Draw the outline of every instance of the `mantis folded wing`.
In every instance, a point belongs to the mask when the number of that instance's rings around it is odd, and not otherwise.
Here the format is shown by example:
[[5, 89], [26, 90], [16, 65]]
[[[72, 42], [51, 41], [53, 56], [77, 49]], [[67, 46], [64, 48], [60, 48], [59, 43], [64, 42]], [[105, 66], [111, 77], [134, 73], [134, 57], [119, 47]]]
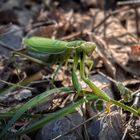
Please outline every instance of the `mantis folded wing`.
[[139, 115], [138, 111], [134, 109], [131, 107], [124, 105], [124, 104], [110, 98], [105, 92], [100, 89], [90, 80], [85, 75], [85, 69], [84, 71], [85, 65], [85, 56], [91, 56], [96, 47], [96, 44], [91, 42], [79, 41], [74, 41], [68, 42], [64, 41], [56, 40], [40, 37], [32, 37], [24, 40], [27, 47], [28, 53], [32, 56], [36, 58], [42, 59], [49, 63], [53, 63], [60, 62], [67, 60], [73, 52], [74, 54], [74, 61], [72, 69], [72, 79], [73, 85], [76, 91], [79, 93], [83, 90], [82, 89], [75, 72], [76, 72], [78, 64], [79, 59], [80, 61], [80, 75], [82, 80], [90, 87], [94, 94], [95, 94], [106, 101], [116, 105], [124, 109], [129, 111], [135, 115], [137, 116]]
[[31, 55], [36, 58], [43, 59], [47, 62], [50, 63], [54, 63], [64, 61], [70, 56], [73, 50], [77, 51], [75, 52], [80, 52], [84, 51], [86, 54], [90, 56], [94, 49], [95, 49], [96, 45], [94, 43], [81, 41], [74, 41], [68, 42], [56, 40], [40, 37], [32, 37], [28, 39], [25, 39], [25, 45], [27, 46], [28, 52]]

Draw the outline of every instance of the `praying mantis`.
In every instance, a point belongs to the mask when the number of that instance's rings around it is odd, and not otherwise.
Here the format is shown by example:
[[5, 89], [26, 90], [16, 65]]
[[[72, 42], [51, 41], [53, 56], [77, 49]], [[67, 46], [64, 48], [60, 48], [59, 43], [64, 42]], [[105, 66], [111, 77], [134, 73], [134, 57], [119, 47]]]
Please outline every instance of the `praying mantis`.
[[110, 98], [106, 93], [95, 85], [88, 77], [85, 73], [85, 69], [86, 57], [87, 57], [91, 56], [96, 47], [96, 44], [92, 42], [80, 41], [69, 41], [71, 42], [57, 40], [41, 37], [37, 37], [33, 36], [35, 37], [26, 38], [25, 40], [25, 44], [27, 48], [28, 54], [35, 58], [44, 60], [48, 63], [65, 62], [71, 55], [72, 53], [74, 56], [74, 61], [72, 67], [72, 80], [73, 86], [77, 93], [83, 92], [84, 91], [81, 86], [79, 82], [77, 77], [76, 72], [77, 71], [79, 62], [80, 62], [80, 76], [83, 81], [89, 86], [93, 93], [97, 95], [100, 99], [101, 98], [109, 103], [114, 104], [132, 113], [137, 116], [140, 116], [139, 111], [122, 103]]

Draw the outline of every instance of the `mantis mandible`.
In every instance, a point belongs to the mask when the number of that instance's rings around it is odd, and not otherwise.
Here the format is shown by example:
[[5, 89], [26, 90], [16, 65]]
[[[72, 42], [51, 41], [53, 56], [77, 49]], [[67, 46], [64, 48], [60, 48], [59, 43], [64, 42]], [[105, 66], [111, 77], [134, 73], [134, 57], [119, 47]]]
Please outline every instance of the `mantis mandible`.
[[83, 81], [91, 88], [92, 92], [98, 96], [100, 98], [108, 102], [116, 105], [124, 109], [129, 111], [135, 115], [138, 116], [139, 114], [139, 112], [133, 108], [126, 105], [115, 100], [110, 98], [104, 91], [99, 88], [90, 80], [88, 78], [85, 73], [85, 64], [86, 56], [91, 56], [96, 47], [96, 44], [92, 42], [78, 41], [71, 41], [69, 42], [51, 39], [46, 38], [42, 37], [32, 37], [25, 39], [25, 44], [27, 47], [27, 48], [29, 55], [38, 59], [42, 59], [49, 63], [63, 62], [67, 60], [73, 52], [74, 56], [74, 60], [72, 68], [72, 79], [73, 85], [78, 94], [79, 93], [83, 91], [77, 77], [76, 72], [78, 65], [79, 60], [80, 62], [80, 76]]

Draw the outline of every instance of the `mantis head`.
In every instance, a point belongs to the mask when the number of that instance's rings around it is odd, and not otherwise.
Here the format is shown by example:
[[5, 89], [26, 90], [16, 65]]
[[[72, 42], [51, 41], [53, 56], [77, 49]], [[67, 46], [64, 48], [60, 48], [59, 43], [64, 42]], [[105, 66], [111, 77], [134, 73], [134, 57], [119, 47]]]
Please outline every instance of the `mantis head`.
[[85, 42], [81, 44], [81, 48], [84, 53], [88, 56], [91, 56], [96, 47], [96, 44], [92, 42]]

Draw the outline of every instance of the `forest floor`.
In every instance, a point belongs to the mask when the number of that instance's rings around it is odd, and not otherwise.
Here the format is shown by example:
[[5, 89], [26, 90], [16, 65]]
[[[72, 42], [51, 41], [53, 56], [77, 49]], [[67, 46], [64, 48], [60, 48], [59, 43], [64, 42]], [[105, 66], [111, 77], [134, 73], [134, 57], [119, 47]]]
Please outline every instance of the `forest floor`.
[[[50, 65], [42, 62], [44, 64], [39, 64], [35, 61], [29, 58], [24, 41], [26, 37], [37, 36], [67, 41], [81, 40], [89, 42], [94, 42], [97, 46], [93, 54], [88, 59], [95, 63], [89, 74], [89, 78], [101, 89], [105, 91], [109, 97], [118, 101], [123, 100], [125, 97], [130, 96], [130, 100], [122, 103], [130, 107], [134, 107], [137, 111], [140, 107], [140, 2], [132, 3], [128, 1], [112, 2], [108, 3], [104, 0], [99, 1], [93, 0], [61, 0], [47, 1], [39, 0], [35, 1], [31, 0], [1, 0], [0, 3], [0, 121], [0, 129], [6, 139], [12, 137], [11, 132], [17, 134], [30, 124], [32, 124], [42, 118], [46, 115], [56, 113], [82, 98], [77, 96], [75, 90], [70, 93], [65, 91], [54, 95], [50, 98], [36, 103], [36, 107], [28, 106], [22, 113], [18, 110], [32, 99], [51, 89], [63, 87], [73, 87], [71, 78], [72, 65], [70, 63], [62, 65], [57, 74], [53, 82], [52, 77], [59, 64], [54, 64]], [[74, 114], [67, 119], [61, 116], [62, 119], [57, 122], [52, 119], [54, 123], [50, 123], [44, 127], [45, 123], [39, 126], [39, 130], [28, 132], [21, 136], [21, 139], [38, 139], [43, 140], [58, 139], [57, 136], [61, 139], [81, 139], [118, 140], [124, 140], [129, 139], [136, 140], [140, 139], [140, 119], [131, 112], [129, 112], [119, 107], [112, 107], [110, 112], [106, 113], [108, 102], [106, 105], [102, 99], [91, 101], [82, 105], [79, 108], [77, 112], [82, 112], [82, 117]], [[131, 92], [127, 94], [123, 92], [125, 85]], [[119, 91], [117, 87], [119, 83], [124, 84], [123, 88]], [[82, 87], [91, 92], [89, 88], [81, 81]], [[11, 125], [9, 121], [15, 113], [16, 116]], [[5, 127], [8, 122], [10, 124], [7, 130], [2, 131]], [[64, 128], [57, 127], [61, 124]], [[79, 70], [75, 73], [79, 76]], [[73, 126], [69, 125], [72, 123], [76, 125]], [[84, 69], [88, 69], [86, 65]], [[77, 129], [79, 132], [75, 133]], [[42, 134], [46, 132], [48, 134]]]

